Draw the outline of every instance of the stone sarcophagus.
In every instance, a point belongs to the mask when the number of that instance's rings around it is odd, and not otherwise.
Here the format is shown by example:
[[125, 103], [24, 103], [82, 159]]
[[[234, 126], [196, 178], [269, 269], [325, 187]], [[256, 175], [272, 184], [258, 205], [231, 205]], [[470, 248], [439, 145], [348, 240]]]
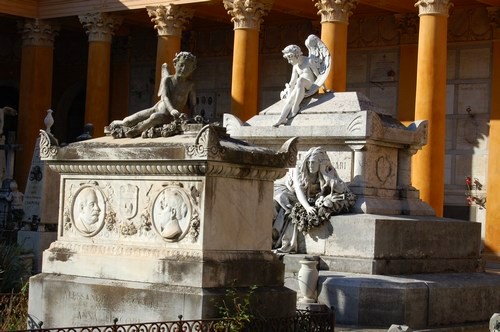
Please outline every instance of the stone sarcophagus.
[[152, 139], [115, 139], [107, 137], [71, 144], [62, 148], [55, 145], [50, 134], [42, 131], [41, 154], [51, 168], [61, 175], [58, 239], [44, 252], [42, 273], [31, 279], [29, 311], [35, 321], [43, 321], [43, 327], [75, 326], [109, 324], [116, 318], [122, 323], [174, 320], [181, 314], [185, 320], [218, 317], [217, 302], [224, 296], [226, 287], [234, 287], [242, 291], [257, 285], [255, 295], [260, 315], [276, 316], [294, 314], [296, 293], [284, 287], [284, 266], [271, 251], [272, 199], [274, 180], [283, 176], [296, 157], [295, 139], [288, 140], [278, 152], [265, 148], [258, 148], [230, 138], [222, 127], [190, 125], [195, 129], [173, 137]]

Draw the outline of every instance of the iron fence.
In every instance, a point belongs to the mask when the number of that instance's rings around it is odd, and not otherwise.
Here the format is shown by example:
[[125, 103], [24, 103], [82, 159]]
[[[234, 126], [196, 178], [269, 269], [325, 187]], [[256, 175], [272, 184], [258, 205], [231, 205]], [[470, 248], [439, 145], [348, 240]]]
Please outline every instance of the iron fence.
[[31, 329], [15, 331], [18, 332], [111, 332], [211, 332], [232, 332], [236, 331], [249, 332], [334, 332], [335, 318], [335, 313], [333, 309], [321, 312], [317, 312], [304, 310], [297, 310], [295, 315], [287, 317], [259, 319], [253, 319], [249, 322], [245, 322], [241, 327], [241, 323], [233, 319], [214, 319], [192, 320], [184, 320], [179, 315], [179, 320], [175, 321], [131, 324], [119, 324], [116, 318], [113, 325], [57, 328], [51, 328], [47, 329], [43, 328], [43, 323], [31, 321], [27, 324]]

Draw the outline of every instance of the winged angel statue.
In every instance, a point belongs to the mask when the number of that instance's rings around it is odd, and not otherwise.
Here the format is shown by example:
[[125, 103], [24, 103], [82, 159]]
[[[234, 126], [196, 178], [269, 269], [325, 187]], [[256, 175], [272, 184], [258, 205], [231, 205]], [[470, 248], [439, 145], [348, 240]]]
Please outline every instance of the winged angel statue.
[[272, 126], [277, 127], [286, 124], [289, 119], [297, 115], [300, 109], [300, 105], [303, 99], [313, 95], [322, 87], [326, 90], [324, 83], [329, 73], [331, 65], [331, 57], [328, 49], [318, 36], [313, 35], [309, 35], [305, 42], [305, 44], [309, 52], [307, 57], [303, 55], [300, 47], [296, 45], [289, 45], [283, 49], [283, 56], [293, 67], [290, 82], [285, 84], [285, 88], [281, 93], [281, 99], [285, 99], [285, 104], [283, 108], [279, 120]]

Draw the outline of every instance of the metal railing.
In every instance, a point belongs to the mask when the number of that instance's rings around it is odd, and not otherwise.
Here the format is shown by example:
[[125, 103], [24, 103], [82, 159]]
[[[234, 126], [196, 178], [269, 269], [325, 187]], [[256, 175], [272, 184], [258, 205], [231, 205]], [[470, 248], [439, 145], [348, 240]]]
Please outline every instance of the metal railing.
[[43, 323], [34, 321], [28, 322], [29, 330], [18, 330], [25, 332], [29, 331], [34, 332], [108, 332], [212, 332], [231, 332], [235, 331], [248, 332], [330, 332], [334, 332], [335, 318], [335, 311], [332, 309], [322, 312], [318, 312], [303, 310], [297, 310], [295, 315], [286, 317], [258, 319], [254, 318], [249, 322], [245, 322], [241, 327], [241, 323], [233, 319], [216, 319], [184, 320], [179, 315], [179, 320], [175, 321], [129, 324], [119, 324], [116, 318], [113, 325], [91, 326], [56, 328], [43, 328]]

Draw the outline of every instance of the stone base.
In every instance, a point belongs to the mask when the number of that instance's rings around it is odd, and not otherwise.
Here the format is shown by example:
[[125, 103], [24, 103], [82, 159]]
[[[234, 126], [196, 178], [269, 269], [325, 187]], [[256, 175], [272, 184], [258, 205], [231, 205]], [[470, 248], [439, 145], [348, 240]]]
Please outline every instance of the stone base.
[[500, 275], [485, 273], [458, 273], [426, 274], [397, 276], [377, 276], [361, 274], [348, 274], [325, 271], [320, 271], [318, 302], [336, 307], [336, 322], [344, 325], [387, 326], [394, 324], [408, 325], [415, 329], [487, 321], [500, 306]]
[[[213, 318], [220, 317], [219, 308], [226, 293], [226, 288], [204, 288], [171, 286], [164, 284], [156, 284], [70, 276], [42, 273], [31, 278], [29, 292], [29, 314], [36, 324], [42, 321], [44, 328], [107, 325], [112, 324], [114, 319], [118, 318], [118, 324], [151, 322], [177, 320], [180, 314], [185, 320]], [[251, 298], [254, 314], [268, 317], [292, 315], [295, 311], [296, 293], [285, 287], [269, 287], [263, 286], [257, 288]], [[237, 288], [238, 296], [243, 299], [249, 288]]]
[[[221, 251], [177, 250], [162, 248], [139, 248], [131, 246], [108, 245], [100, 244], [90, 245], [66, 243], [62, 241], [56, 241], [44, 252], [43, 273], [61, 274], [70, 276], [95, 277], [106, 279], [164, 284], [183, 287], [206, 287], [211, 288], [232, 285], [236, 287], [249, 287], [253, 285], [279, 286], [283, 284], [283, 275], [284, 265], [273, 253], [260, 251]], [[248, 273], [249, 268], [253, 273]]]
[[321, 269], [342, 272], [374, 274], [396, 274], [451, 272], [476, 272], [482, 269], [480, 256], [481, 234], [481, 223], [434, 217], [410, 216], [388, 216], [364, 214], [347, 214], [332, 217], [329, 223], [313, 230], [308, 234], [299, 236], [299, 252], [311, 255], [321, 256]]

